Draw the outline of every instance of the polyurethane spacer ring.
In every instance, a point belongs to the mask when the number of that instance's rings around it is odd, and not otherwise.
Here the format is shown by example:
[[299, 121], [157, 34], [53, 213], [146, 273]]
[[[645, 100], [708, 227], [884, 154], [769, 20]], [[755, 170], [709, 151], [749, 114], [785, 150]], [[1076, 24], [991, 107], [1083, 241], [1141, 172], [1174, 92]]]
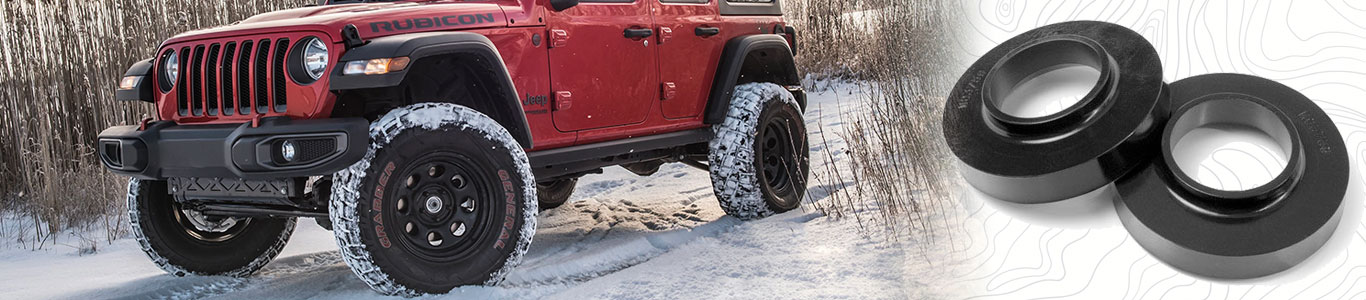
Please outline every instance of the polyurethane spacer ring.
[[[986, 194], [1002, 200], [1020, 203], [1042, 203], [1072, 198], [1103, 187], [1149, 161], [1155, 155], [1148, 146], [1167, 113], [1167, 88], [1157, 52], [1141, 35], [1120, 25], [1090, 21], [1075, 21], [1050, 25], [1032, 30], [1008, 40], [987, 53], [965, 72], [952, 91], [946, 104], [943, 128], [946, 142], [961, 162], [960, 172], [970, 184]], [[1100, 76], [1092, 90], [1075, 104], [1059, 112], [1042, 117], [1022, 118], [1002, 112], [999, 106], [1012, 89], [1026, 79], [1066, 65], [1087, 65], [1100, 71]]]
[[[1222, 279], [1248, 279], [1273, 274], [1293, 267], [1321, 248], [1338, 226], [1350, 173], [1347, 153], [1341, 135], [1324, 111], [1299, 92], [1273, 81], [1253, 76], [1233, 74], [1212, 74], [1188, 78], [1171, 84], [1173, 107], [1177, 108], [1163, 130], [1159, 145], [1162, 157], [1115, 183], [1121, 196], [1115, 205], [1122, 223], [1139, 244], [1155, 257], [1172, 267], [1200, 276]], [[1267, 184], [1245, 191], [1220, 190], [1198, 183], [1177, 165], [1173, 153], [1174, 145], [1193, 129], [1208, 126], [1239, 126], [1263, 132], [1277, 141], [1288, 159], [1286, 168]]]

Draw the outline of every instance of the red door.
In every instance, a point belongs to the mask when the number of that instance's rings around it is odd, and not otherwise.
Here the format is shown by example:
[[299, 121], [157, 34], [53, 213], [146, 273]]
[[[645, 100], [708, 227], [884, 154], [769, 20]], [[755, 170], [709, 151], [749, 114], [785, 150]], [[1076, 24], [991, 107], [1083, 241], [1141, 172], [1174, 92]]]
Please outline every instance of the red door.
[[552, 15], [548, 21], [548, 38], [551, 43], [550, 55], [551, 77], [555, 100], [552, 116], [556, 129], [563, 131], [575, 131], [639, 123], [643, 122], [659, 96], [659, 89], [653, 25], [650, 0], [635, 0], [631, 2], [582, 1], [579, 5]]
[[663, 117], [673, 119], [699, 116], [705, 108], [715, 74], [724, 45], [724, 37], [717, 22], [719, 13], [717, 0], [704, 1], [692, 0], [648, 0], [659, 1], [660, 8], [655, 17], [660, 44], [657, 50], [660, 58], [659, 73], [662, 88], [666, 93], [661, 100]]

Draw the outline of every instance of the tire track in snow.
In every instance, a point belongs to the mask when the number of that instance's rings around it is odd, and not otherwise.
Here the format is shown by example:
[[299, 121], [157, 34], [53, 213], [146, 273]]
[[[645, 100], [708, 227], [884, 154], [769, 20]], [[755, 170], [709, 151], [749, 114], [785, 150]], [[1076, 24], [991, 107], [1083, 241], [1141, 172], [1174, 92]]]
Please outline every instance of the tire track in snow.
[[[96, 291], [84, 296], [72, 297], [78, 299], [123, 298], [140, 299], [200, 299], [214, 297], [248, 289], [282, 279], [319, 273], [320, 269], [338, 265], [344, 266], [339, 253], [335, 251], [325, 252], [279, 258], [252, 276], [243, 278], [221, 277], [223, 276], [183, 277], [178, 278], [165, 275], [149, 277], [128, 285], [131, 289], [112, 291]], [[355, 281], [363, 287], [365, 285], [357, 280]]]
[[509, 276], [508, 281], [503, 284], [510, 287], [572, 283], [585, 281], [637, 265], [667, 252], [677, 247], [702, 237], [715, 237], [728, 231], [741, 224], [740, 220], [730, 217], [726, 217], [695, 228], [672, 230], [656, 234], [634, 238], [609, 245], [594, 247], [590, 253], [567, 260], [559, 261], [554, 264], [520, 269]]
[[[669, 165], [653, 176], [630, 179], [632, 184], [612, 185], [624, 179], [610, 179], [589, 183], [590, 187], [611, 186], [605, 190], [597, 191], [590, 190], [592, 197], [568, 204], [561, 208], [543, 213], [545, 225], [538, 229], [538, 235], [526, 262], [502, 284], [507, 287], [521, 287], [568, 284], [586, 281], [648, 261], [673, 249], [701, 237], [715, 237], [743, 223], [737, 219], [725, 216], [710, 195], [709, 181], [697, 180], [706, 177], [706, 172], [679, 165]], [[612, 168], [605, 175], [584, 177], [588, 180], [602, 178], [629, 178], [636, 176], [623, 170]], [[668, 186], [667, 191], [677, 191], [679, 194], [660, 194], [660, 189], [650, 186]], [[680, 196], [687, 196], [683, 201], [669, 201]]]

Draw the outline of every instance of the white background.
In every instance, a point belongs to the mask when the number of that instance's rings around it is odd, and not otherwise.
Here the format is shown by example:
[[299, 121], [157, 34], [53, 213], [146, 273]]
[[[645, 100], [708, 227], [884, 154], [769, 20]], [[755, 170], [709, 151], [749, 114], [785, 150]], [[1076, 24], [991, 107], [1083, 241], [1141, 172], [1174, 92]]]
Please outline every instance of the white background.
[[[1300, 91], [1319, 104], [1333, 119], [1345, 139], [1354, 173], [1341, 226], [1327, 246], [1301, 265], [1281, 274], [1255, 280], [1214, 282], [1185, 275], [1149, 256], [1120, 225], [1111, 202], [1116, 193], [1109, 187], [1079, 198], [1047, 205], [1021, 206], [990, 200], [968, 188], [967, 214], [956, 246], [967, 256], [966, 267], [954, 272], [955, 287], [975, 299], [1025, 299], [1046, 298], [1115, 299], [1366, 299], [1366, 228], [1360, 219], [1366, 182], [1357, 174], [1364, 167], [1361, 158], [1366, 151], [1366, 46], [1366, 2], [1360, 1], [1082, 1], [964, 1], [953, 8], [960, 12], [961, 39], [955, 47], [964, 55], [958, 62], [958, 70], [965, 70], [976, 58], [1012, 36], [1040, 26], [1071, 20], [1096, 20], [1122, 24], [1144, 35], [1161, 54], [1166, 82], [1207, 73], [1245, 73], [1273, 79]], [[1234, 172], [1214, 172], [1200, 176], [1233, 183], [1241, 176], [1261, 176], [1237, 170], [1245, 164], [1226, 161]]]

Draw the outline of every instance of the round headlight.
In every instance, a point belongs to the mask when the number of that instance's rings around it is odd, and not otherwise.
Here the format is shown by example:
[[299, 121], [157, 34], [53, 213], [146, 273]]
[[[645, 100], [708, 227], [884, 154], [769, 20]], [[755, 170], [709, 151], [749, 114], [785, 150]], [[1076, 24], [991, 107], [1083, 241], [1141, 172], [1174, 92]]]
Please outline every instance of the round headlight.
[[167, 82], [162, 83], [167, 87], [173, 87], [178, 79], [179, 71], [179, 64], [178, 55], [175, 51], [171, 51], [166, 56], [162, 64], [163, 68], [163, 73], [166, 75]]
[[320, 79], [328, 66], [329, 55], [327, 45], [319, 39], [315, 38], [311, 38], [306, 42], [302, 59], [303, 68], [310, 77], [315, 80]]

